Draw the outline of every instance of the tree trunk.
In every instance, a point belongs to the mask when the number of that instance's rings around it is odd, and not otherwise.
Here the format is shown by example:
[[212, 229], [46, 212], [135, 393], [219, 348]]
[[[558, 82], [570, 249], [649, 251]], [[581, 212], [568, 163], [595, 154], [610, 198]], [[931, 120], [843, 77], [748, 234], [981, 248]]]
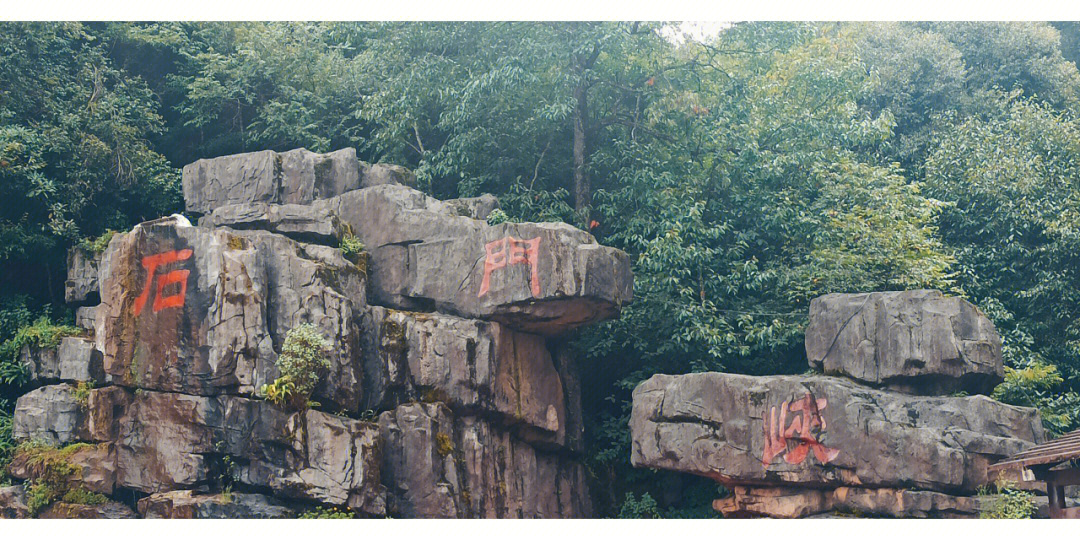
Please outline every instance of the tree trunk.
[[591, 187], [585, 161], [586, 151], [586, 131], [587, 105], [586, 101], [587, 89], [583, 84], [576, 87], [574, 91], [574, 96], [576, 103], [573, 114], [573, 169], [574, 191], [574, 206], [579, 219], [587, 224], [589, 217], [589, 208], [591, 204]]

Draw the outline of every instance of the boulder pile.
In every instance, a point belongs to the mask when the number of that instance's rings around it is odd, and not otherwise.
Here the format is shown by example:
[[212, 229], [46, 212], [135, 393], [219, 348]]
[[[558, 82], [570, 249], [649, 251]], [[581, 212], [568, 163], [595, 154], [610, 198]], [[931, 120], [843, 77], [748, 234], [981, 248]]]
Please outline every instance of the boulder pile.
[[[72, 485], [113, 498], [134, 517], [286, 517], [319, 508], [348, 509], [362, 516], [421, 517], [589, 517], [591, 512], [582, 463], [582, 422], [577, 365], [558, 335], [617, 314], [632, 297], [632, 278], [627, 255], [564, 223], [506, 223], [490, 226], [483, 220], [499, 203], [491, 196], [440, 202], [414, 189], [415, 179], [404, 167], [360, 163], [351, 148], [321, 155], [301, 149], [281, 153], [266, 151], [201, 160], [183, 169], [183, 187], [188, 215], [201, 214], [197, 225], [178, 215], [147, 222], [114, 237], [103, 253], [72, 251], [66, 294], [86, 335], [64, 338], [57, 350], [25, 350], [24, 358], [38, 387], [18, 399], [14, 421], [15, 438], [63, 451]], [[310, 410], [290, 411], [261, 398], [259, 388], [279, 377], [276, 362], [290, 328], [309, 322], [331, 343], [330, 368], [321, 374]], [[26, 486], [0, 489], [0, 515], [26, 515]], [[33, 482], [40, 472], [17, 458], [10, 473]], [[362, 251], [341, 249], [343, 239], [364, 244]]]
[[825, 373], [799, 376], [749, 376], [721, 373], [653, 376], [634, 389], [631, 421], [633, 465], [684, 472], [709, 477], [730, 488], [731, 496], [716, 501], [713, 508], [729, 516], [801, 517], [837, 512], [898, 517], [974, 517], [979, 509], [978, 489], [992, 482], [986, 466], [1046, 439], [1036, 410], [1010, 406], [973, 392], [986, 392], [1003, 379], [1001, 340], [991, 322], [972, 304], [933, 290], [856, 294], [831, 294], [812, 300], [805, 343], [809, 366]]

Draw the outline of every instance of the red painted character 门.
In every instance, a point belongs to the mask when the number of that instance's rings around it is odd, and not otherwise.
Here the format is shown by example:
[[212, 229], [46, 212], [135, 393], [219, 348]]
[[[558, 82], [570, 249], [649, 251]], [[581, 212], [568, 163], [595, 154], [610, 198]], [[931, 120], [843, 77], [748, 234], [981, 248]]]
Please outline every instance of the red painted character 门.
[[537, 237], [529, 240], [519, 239], [509, 236], [485, 244], [486, 255], [484, 265], [484, 272], [478, 297], [484, 296], [489, 290], [491, 273], [495, 270], [518, 264], [528, 264], [531, 269], [531, 276], [530, 280], [531, 292], [534, 297], [540, 296], [540, 285], [538, 275], [538, 255], [541, 238]]
[[[185, 301], [187, 282], [190, 270], [174, 270], [160, 276], [157, 281], [155, 299], [153, 303], [153, 311], [156, 313], [166, 308], [183, 306]], [[142, 293], [135, 299], [134, 314], [138, 316], [148, 300], [156, 271], [159, 266], [163, 266], [190, 258], [193, 253], [191, 249], [184, 249], [165, 252], [142, 258], [142, 265], [147, 271], [147, 278]], [[162, 294], [164, 287], [174, 283], [180, 283], [180, 292], [163, 298]]]
[[[827, 407], [827, 400], [823, 398], [816, 399], [808, 393], [802, 398], [795, 401], [787, 400], [782, 403], [777, 417], [777, 407], [771, 407], [769, 417], [764, 419], [765, 435], [765, 444], [762, 457], [763, 466], [768, 467], [777, 456], [784, 455], [785, 461], [791, 464], [801, 464], [811, 451], [819, 462], [823, 464], [831, 462], [839, 454], [839, 450], [827, 447], [818, 441], [810, 431], [817, 426], [822, 432], [826, 427], [826, 422], [819, 412]], [[789, 451], [788, 440], [797, 441], [797, 445]], [[788, 425], [789, 412], [797, 414]]]

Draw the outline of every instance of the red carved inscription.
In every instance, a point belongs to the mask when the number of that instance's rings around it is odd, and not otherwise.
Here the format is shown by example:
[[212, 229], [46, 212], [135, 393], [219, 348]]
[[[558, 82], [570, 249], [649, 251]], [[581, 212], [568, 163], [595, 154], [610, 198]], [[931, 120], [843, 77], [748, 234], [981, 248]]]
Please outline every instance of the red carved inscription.
[[[840, 450], [827, 447], [816, 439], [814, 432], [820, 433], [826, 429], [826, 423], [820, 412], [827, 407], [827, 400], [823, 398], [814, 399], [808, 392], [803, 398], [794, 401], [788, 400], [781, 404], [779, 415], [775, 406], [770, 408], [769, 417], [764, 419], [765, 435], [765, 443], [762, 456], [762, 464], [767, 468], [777, 456], [783, 455], [786, 462], [792, 464], [801, 464], [811, 451], [820, 463], [824, 464], [834, 460]], [[797, 443], [794, 447], [789, 449], [788, 441], [793, 441]], [[789, 414], [794, 414], [793, 418], [788, 422]]]
[[484, 273], [478, 297], [484, 296], [489, 290], [491, 273], [495, 270], [518, 264], [528, 264], [531, 269], [531, 275], [530, 282], [532, 295], [536, 297], [540, 296], [540, 285], [538, 275], [538, 255], [541, 238], [537, 237], [529, 240], [518, 239], [509, 236], [485, 244], [486, 255], [484, 265]]
[[[186, 295], [187, 281], [190, 270], [174, 270], [159, 276], [155, 292], [155, 299], [152, 306], [155, 313], [170, 307], [180, 307], [184, 305]], [[142, 265], [147, 271], [146, 283], [140, 295], [135, 299], [134, 314], [139, 316], [149, 297], [158, 267], [189, 259], [193, 253], [191, 249], [183, 249], [164, 252], [142, 258]], [[168, 296], [162, 296], [163, 289], [167, 286], [178, 282], [180, 289], [178, 293]]]

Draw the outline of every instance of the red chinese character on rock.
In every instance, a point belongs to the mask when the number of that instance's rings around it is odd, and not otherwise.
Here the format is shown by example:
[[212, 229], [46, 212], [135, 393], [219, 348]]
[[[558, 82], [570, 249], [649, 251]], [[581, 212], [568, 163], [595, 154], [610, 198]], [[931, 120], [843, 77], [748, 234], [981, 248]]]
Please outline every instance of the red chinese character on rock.
[[486, 254], [484, 266], [484, 273], [478, 297], [485, 295], [489, 290], [491, 273], [495, 270], [518, 264], [528, 264], [531, 268], [531, 277], [530, 282], [532, 295], [536, 297], [540, 296], [540, 285], [538, 275], [538, 255], [541, 238], [537, 237], [529, 240], [518, 239], [509, 236], [490, 242], [485, 245]]
[[[156, 313], [163, 309], [171, 307], [179, 307], [184, 305], [188, 278], [190, 270], [175, 270], [158, 277], [155, 298], [152, 309]], [[143, 258], [142, 266], [147, 269], [147, 280], [142, 292], [135, 300], [134, 313], [137, 317], [141, 312], [149, 296], [155, 273], [158, 267], [185, 260], [191, 257], [194, 252], [190, 249], [184, 249], [165, 252]], [[174, 283], [180, 283], [180, 293], [165, 297], [161, 296], [164, 287]]]
[[[778, 418], [776, 406], [771, 407], [769, 418], [764, 419], [765, 435], [765, 443], [762, 458], [763, 466], [768, 467], [777, 456], [784, 455], [785, 461], [791, 464], [801, 464], [812, 450], [819, 463], [830, 463], [839, 454], [839, 450], [827, 447], [820, 443], [811, 432], [812, 428], [818, 428], [818, 433], [826, 428], [826, 422], [819, 412], [828, 406], [825, 398], [815, 399], [808, 392], [805, 397], [793, 402], [789, 400], [782, 402]], [[792, 420], [788, 425], [788, 412], [799, 413]], [[788, 449], [788, 440], [794, 441], [798, 443], [794, 448]]]

